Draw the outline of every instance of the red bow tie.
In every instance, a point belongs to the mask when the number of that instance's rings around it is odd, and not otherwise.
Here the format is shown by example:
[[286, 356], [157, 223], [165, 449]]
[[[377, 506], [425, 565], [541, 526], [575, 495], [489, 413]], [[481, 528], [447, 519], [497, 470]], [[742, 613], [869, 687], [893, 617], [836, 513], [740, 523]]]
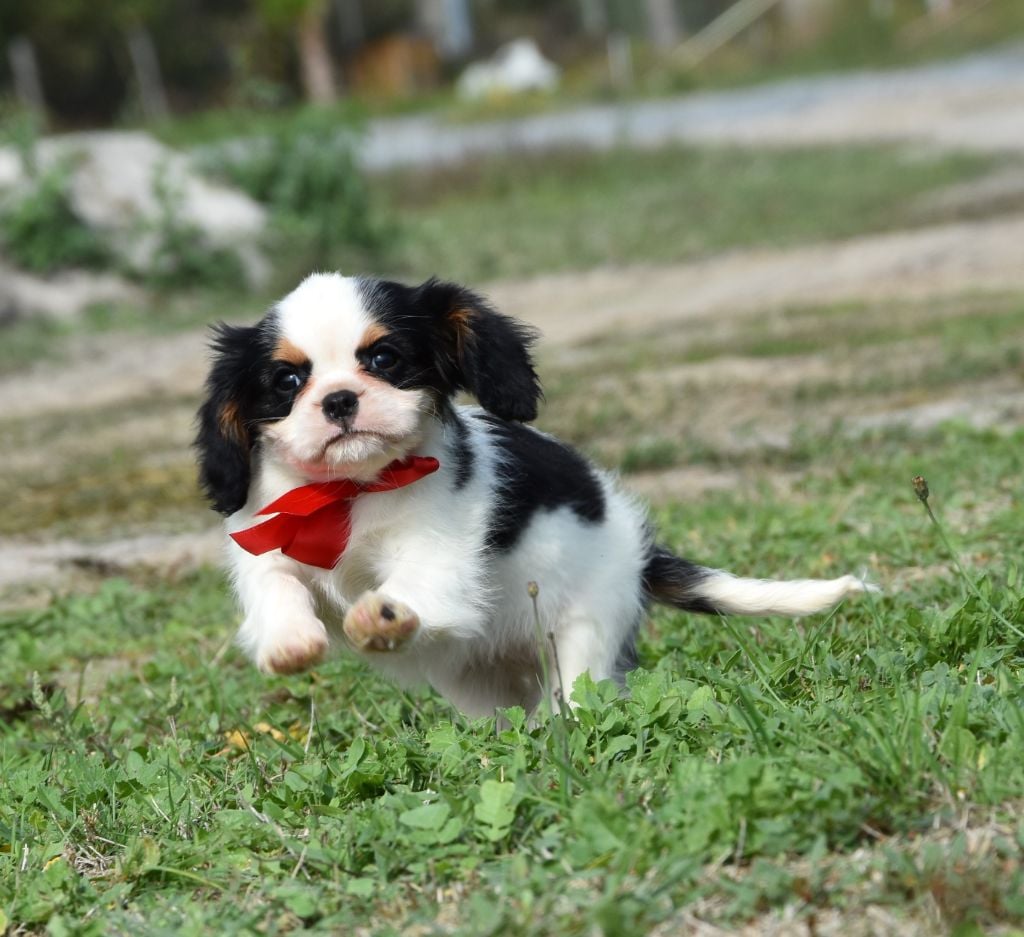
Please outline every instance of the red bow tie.
[[230, 534], [231, 538], [249, 553], [259, 555], [280, 547], [282, 553], [304, 564], [332, 570], [346, 550], [350, 534], [352, 503], [359, 494], [394, 490], [406, 486], [436, 471], [439, 467], [439, 461], [432, 457], [411, 456], [403, 460], [391, 462], [373, 482], [363, 483], [347, 480], [311, 484], [291, 490], [259, 511], [256, 515], [278, 514], [269, 520], [252, 527]]

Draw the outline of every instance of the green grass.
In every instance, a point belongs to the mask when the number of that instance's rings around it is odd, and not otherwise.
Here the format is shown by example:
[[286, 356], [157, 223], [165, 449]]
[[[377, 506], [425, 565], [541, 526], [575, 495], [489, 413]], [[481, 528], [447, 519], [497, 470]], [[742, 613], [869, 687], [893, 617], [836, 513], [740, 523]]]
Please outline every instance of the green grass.
[[802, 356], [825, 353], [847, 356], [858, 350], [885, 350], [893, 345], [934, 344], [949, 356], [1006, 352], [1010, 368], [1022, 363], [1013, 357], [1024, 330], [1024, 298], [1019, 294], [980, 293], [918, 301], [887, 300], [795, 305], [748, 317], [745, 321], [727, 320], [722, 327], [709, 322], [707, 329], [667, 324], [648, 334], [600, 336], [586, 343], [585, 350], [576, 354], [576, 362], [558, 369], [569, 381], [590, 375], [598, 365], [624, 372], [654, 372], [677, 365], [705, 362], [726, 356], [758, 359]]
[[[169, 459], [153, 459], [130, 448], [118, 447], [104, 454], [78, 458], [74, 474], [40, 473], [20, 485], [14, 508], [0, 523], [0, 535], [32, 534], [44, 529], [48, 535], [84, 538], [108, 536], [119, 531], [132, 532], [142, 528], [172, 530], [182, 525], [194, 530], [206, 521], [206, 511], [196, 487], [194, 465], [180, 450], [172, 452]], [[0, 492], [9, 495], [8, 484], [2, 484]]]
[[996, 164], [989, 158], [973, 156], [913, 156], [894, 148], [853, 147], [767, 151], [671, 148], [650, 152], [615, 151], [605, 154], [523, 157], [434, 174], [396, 176], [387, 181], [393, 211], [400, 217], [399, 242], [390, 266], [418, 275], [430, 271], [471, 282], [611, 264], [679, 262], [734, 248], [790, 245], [916, 225], [915, 206], [925, 193], [981, 175]]
[[[659, 512], [662, 537], [689, 556], [748, 573], [825, 575], [863, 566], [888, 592], [801, 623], [707, 619], [660, 611], [640, 642], [641, 664], [624, 699], [609, 685], [577, 684], [577, 720], [527, 728], [521, 711], [506, 713], [507, 727], [463, 720], [428, 692], [402, 693], [351, 660], [336, 659], [307, 678], [265, 679], [226, 645], [237, 619], [223, 581], [212, 573], [168, 583], [109, 581], [97, 593], [58, 599], [42, 610], [8, 615], [0, 626], [5, 653], [0, 661], [0, 908], [9, 923], [54, 933], [334, 932], [361, 927], [378, 934], [447, 931], [471, 934], [639, 933], [689, 907], [727, 928], [788, 908], [801, 920], [841, 913], [852, 922], [870, 906], [903, 921], [940, 916], [943, 927], [1024, 923], [1021, 803], [1024, 799], [1024, 586], [1016, 565], [1024, 512], [1019, 490], [1024, 436], [944, 428], [925, 438], [880, 434], [860, 441], [824, 440], [800, 498], [780, 499], [760, 487]], [[914, 473], [925, 472], [981, 599], [957, 575], [908, 484]], [[992, 834], [968, 849], [974, 825]]]
[[[198, 490], [189, 434], [192, 429], [191, 417], [198, 405], [192, 388], [190, 393], [179, 398], [164, 394], [157, 401], [143, 397], [79, 411], [57, 411], [25, 417], [0, 423], [0, 445], [18, 453], [47, 445], [47, 457], [9, 468], [0, 479], [0, 497], [10, 508], [0, 522], [0, 536], [46, 532], [48, 536], [88, 538], [157, 527], [162, 530], [199, 529], [209, 517]], [[111, 440], [111, 429], [132, 423], [149, 431], [141, 437], [128, 428]]]

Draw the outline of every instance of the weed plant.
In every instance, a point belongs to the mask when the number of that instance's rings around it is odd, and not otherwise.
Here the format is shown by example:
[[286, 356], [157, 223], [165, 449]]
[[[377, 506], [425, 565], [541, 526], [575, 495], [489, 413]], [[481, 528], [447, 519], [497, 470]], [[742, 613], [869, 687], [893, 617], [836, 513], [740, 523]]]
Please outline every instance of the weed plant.
[[62, 268], [75, 266], [90, 268], [103, 267], [111, 262], [110, 253], [99, 237], [76, 214], [69, 199], [70, 168], [67, 162], [60, 162], [45, 169], [40, 166], [37, 145], [40, 127], [37, 118], [29, 112], [20, 109], [2, 108], [0, 112], [0, 142], [9, 145], [17, 155], [26, 183], [22, 191], [5, 194], [0, 200], [0, 247], [20, 267], [38, 273], [49, 273]]
[[[0, 205], [0, 247], [20, 267], [36, 273], [49, 273], [69, 267], [104, 268], [112, 262], [111, 253], [98, 235], [80, 219], [73, 209], [68, 192], [70, 174], [68, 164], [59, 163], [30, 175], [22, 191], [7, 196]], [[26, 169], [33, 164], [26, 162]]]
[[347, 254], [362, 258], [373, 256], [381, 250], [389, 230], [378, 216], [376, 205], [354, 157], [355, 129], [315, 114], [305, 115], [278, 127], [266, 137], [245, 144], [229, 143], [206, 157], [206, 169], [236, 185], [272, 210], [278, 238], [289, 254], [299, 256], [308, 268], [351, 266], [340, 261]]
[[199, 227], [183, 218], [179, 209], [181, 194], [172, 183], [165, 172], [158, 171], [153, 180], [153, 189], [158, 208], [157, 217], [140, 233], [153, 235], [154, 247], [145, 269], [138, 272], [145, 282], [162, 289], [215, 287], [228, 287], [245, 282], [239, 257], [229, 249], [212, 246]]

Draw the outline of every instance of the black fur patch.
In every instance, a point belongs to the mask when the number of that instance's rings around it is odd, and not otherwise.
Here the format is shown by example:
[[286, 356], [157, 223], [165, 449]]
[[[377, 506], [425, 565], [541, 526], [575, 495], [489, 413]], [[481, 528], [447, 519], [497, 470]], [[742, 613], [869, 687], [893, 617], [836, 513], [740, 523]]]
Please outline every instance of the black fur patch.
[[368, 362], [374, 350], [383, 344], [398, 353], [401, 363], [382, 377], [399, 387], [431, 389], [440, 402], [448, 399], [463, 389], [474, 395], [485, 409], [504, 419], [527, 421], [536, 417], [541, 391], [529, 350], [535, 336], [531, 328], [495, 311], [482, 297], [461, 286], [432, 279], [415, 288], [390, 281], [361, 279], [359, 285], [361, 296], [371, 314], [389, 333], [362, 352]]
[[444, 418], [445, 426], [451, 435], [451, 445], [449, 451], [449, 456], [454, 465], [454, 489], [458, 491], [465, 487], [471, 479], [474, 471], [475, 455], [469, 441], [469, 434], [467, 426], [454, 409], [448, 408]]
[[709, 574], [709, 570], [677, 556], [663, 546], [651, 544], [642, 576], [642, 584], [648, 599], [687, 611], [714, 614], [719, 612], [710, 601], [699, 594], [699, 587]]
[[567, 446], [521, 424], [483, 415], [483, 419], [499, 453], [500, 484], [488, 535], [489, 546], [502, 552], [513, 548], [537, 511], [550, 511], [569, 506], [583, 523], [601, 524], [605, 516], [605, 498], [599, 481], [591, 467], [583, 457]]
[[195, 443], [199, 458], [200, 484], [215, 510], [227, 515], [241, 508], [246, 501], [250, 479], [250, 452], [254, 442], [245, 413], [249, 395], [245, 389], [246, 378], [266, 352], [260, 341], [260, 327], [235, 327], [222, 324], [215, 327], [212, 345], [214, 362], [206, 382], [206, 398], [198, 413], [198, 430]]
[[258, 440], [260, 425], [288, 416], [299, 388], [281, 389], [275, 380], [283, 369], [297, 373], [303, 382], [309, 377], [309, 365], [274, 362], [273, 353], [278, 338], [276, 316], [271, 312], [254, 327], [239, 327], [222, 324], [215, 327], [211, 345], [214, 359], [206, 384], [206, 398], [198, 413], [198, 428], [195, 444], [199, 456], [200, 484], [215, 510], [228, 516], [246, 503], [251, 475], [251, 453]]

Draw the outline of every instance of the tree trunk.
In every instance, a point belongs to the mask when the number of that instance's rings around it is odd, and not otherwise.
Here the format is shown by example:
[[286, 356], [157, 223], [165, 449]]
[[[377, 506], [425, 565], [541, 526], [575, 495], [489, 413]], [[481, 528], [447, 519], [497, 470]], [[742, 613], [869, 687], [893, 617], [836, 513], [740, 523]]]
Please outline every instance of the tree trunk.
[[137, 26], [128, 30], [126, 39], [133, 68], [136, 78], [141, 106], [147, 120], [154, 121], [166, 119], [170, 113], [159, 66], [159, 62], [153, 40], [148, 30], [141, 26]]
[[659, 49], [666, 50], [674, 48], [680, 40], [680, 27], [674, 0], [645, 0], [645, 4], [648, 23], [648, 31], [652, 45]]
[[330, 104], [336, 100], [336, 91], [331, 57], [329, 49], [326, 24], [328, 8], [324, 0], [313, 0], [307, 6], [299, 20], [297, 27], [297, 41], [303, 87], [307, 101], [317, 104]]
[[14, 80], [15, 91], [22, 106], [41, 115], [45, 114], [46, 107], [37, 59], [32, 45], [29, 39], [22, 35], [11, 40], [8, 46], [8, 56]]
[[580, 0], [580, 15], [584, 32], [591, 37], [598, 37], [606, 35], [608, 31], [608, 18], [605, 0]]
[[781, 0], [781, 16], [789, 38], [797, 42], [813, 40], [825, 27], [834, 4], [833, 0]]
[[366, 40], [366, 32], [363, 12], [360, 0], [333, 0], [333, 7], [337, 24], [337, 33], [345, 50], [350, 51], [354, 49]]

